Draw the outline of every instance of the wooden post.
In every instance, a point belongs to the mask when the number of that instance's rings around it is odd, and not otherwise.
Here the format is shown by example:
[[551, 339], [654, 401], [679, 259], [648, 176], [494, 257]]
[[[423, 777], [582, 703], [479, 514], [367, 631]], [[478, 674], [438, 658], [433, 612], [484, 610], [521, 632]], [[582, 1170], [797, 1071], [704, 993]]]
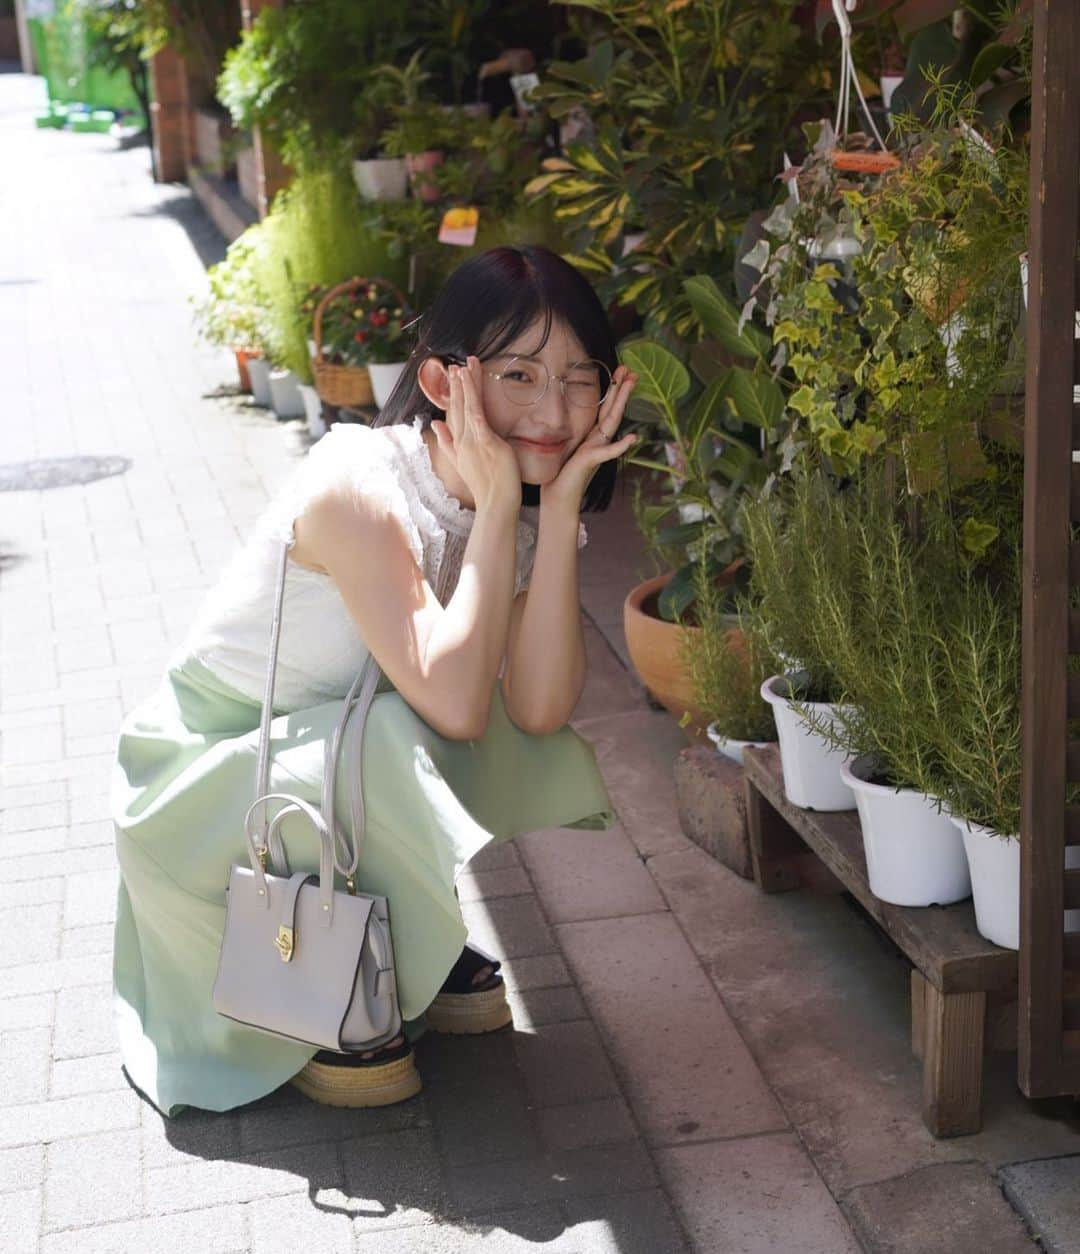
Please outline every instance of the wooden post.
[[[257, 208], [260, 218], [265, 218], [275, 195], [291, 182], [291, 171], [274, 148], [266, 142], [256, 126], [253, 137], [258, 191]], [[265, 8], [282, 8], [282, 0], [241, 0], [242, 25], [245, 31], [250, 30], [259, 13]]]
[[[1066, 781], [1080, 782], [1080, 752], [1068, 743], [1068, 718], [1080, 713], [1069, 697], [1068, 657], [1070, 650], [1070, 522], [1079, 521], [1080, 491], [1075, 489], [1073, 387], [1077, 361], [1073, 317], [1077, 306], [1078, 170], [1080, 163], [1080, 88], [1075, 71], [1080, 59], [1080, 4], [1033, 0], [1034, 25], [1025, 437], [1023, 676], [1022, 682], [1023, 770], [1019, 984], [1019, 1084], [1029, 1097], [1080, 1092], [1080, 1048], [1066, 1049], [1063, 912], [1065, 904]], [[1073, 638], [1071, 649], [1080, 652], [1080, 640]]]
[[799, 886], [800, 879], [795, 859], [806, 851], [803, 843], [785, 820], [750, 782], [744, 777], [747, 827], [755, 882], [765, 892], [771, 893], [792, 890]]
[[923, 1097], [923, 1120], [935, 1137], [959, 1136], [978, 1132], [981, 1126], [981, 1098], [986, 994], [982, 992], [944, 994], [928, 981], [924, 980]]

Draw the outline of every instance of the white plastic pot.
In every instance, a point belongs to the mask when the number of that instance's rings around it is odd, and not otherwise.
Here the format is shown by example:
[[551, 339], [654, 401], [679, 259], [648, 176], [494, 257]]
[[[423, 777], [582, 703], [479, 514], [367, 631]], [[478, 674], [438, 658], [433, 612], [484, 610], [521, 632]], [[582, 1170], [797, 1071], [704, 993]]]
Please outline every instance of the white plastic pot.
[[903, 81], [903, 75], [895, 74], [880, 74], [879, 83], [883, 107], [888, 111], [890, 107], [892, 97], [895, 90]]
[[368, 160], [357, 160], [352, 163], [354, 181], [362, 198], [366, 201], [399, 201], [405, 199], [408, 185], [408, 176], [404, 158], [376, 158]]
[[728, 739], [719, 735], [714, 724], [709, 724], [706, 729], [707, 734], [719, 753], [741, 767], [743, 763], [743, 750], [748, 747], [753, 748], [761, 748], [772, 742], [764, 742]]
[[1015, 838], [1002, 836], [983, 826], [955, 817], [954, 822], [961, 831], [970, 871], [977, 930], [985, 938], [1002, 947], [1015, 950], [1019, 948], [1020, 882], [1020, 841]]
[[387, 403], [398, 381], [406, 366], [407, 362], [396, 362], [394, 363], [368, 363], [368, 369], [371, 380], [376, 408], [382, 409]]
[[309, 385], [301, 383], [298, 385], [303, 404], [305, 416], [310, 434], [315, 441], [327, 432], [327, 427], [322, 414], [322, 402], [316, 389]]
[[270, 363], [264, 358], [249, 358], [248, 369], [254, 403], [259, 406], [266, 408], [271, 407], [271, 397], [269, 379], [271, 368]]
[[897, 790], [870, 782], [874, 764], [866, 757], [844, 764], [841, 777], [854, 794], [861, 823], [870, 889], [880, 900], [902, 906], [944, 905], [962, 900], [971, 894], [971, 881], [964, 846], [956, 824], [927, 797], [909, 789]]
[[297, 376], [289, 369], [278, 369], [270, 371], [269, 378], [270, 402], [274, 412], [279, 419], [287, 419], [303, 416], [305, 412], [303, 401], [299, 390]]
[[[786, 678], [778, 675], [766, 680], [761, 688], [761, 696], [773, 709], [781, 755], [785, 794], [790, 802], [803, 808], [824, 811], [838, 811], [854, 809], [856, 805], [854, 794], [840, 776], [845, 755], [839, 750], [832, 748], [821, 734], [804, 724], [785, 693], [788, 682]], [[822, 721], [831, 719], [837, 707], [824, 703], [801, 703]]]

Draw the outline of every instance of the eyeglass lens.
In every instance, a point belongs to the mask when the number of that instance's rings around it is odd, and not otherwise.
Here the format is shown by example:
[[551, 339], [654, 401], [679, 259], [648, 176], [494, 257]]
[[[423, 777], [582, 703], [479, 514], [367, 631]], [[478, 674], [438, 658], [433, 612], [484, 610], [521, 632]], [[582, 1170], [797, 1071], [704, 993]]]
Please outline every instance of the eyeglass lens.
[[[549, 373], [543, 362], [527, 358], [514, 358], [498, 374], [499, 384], [506, 398], [512, 403], [525, 406], [535, 403], [545, 394], [550, 381]], [[611, 382], [610, 372], [604, 363], [594, 360], [586, 360], [569, 368], [563, 379], [564, 392], [568, 404], [576, 408], [595, 409], [602, 403]]]

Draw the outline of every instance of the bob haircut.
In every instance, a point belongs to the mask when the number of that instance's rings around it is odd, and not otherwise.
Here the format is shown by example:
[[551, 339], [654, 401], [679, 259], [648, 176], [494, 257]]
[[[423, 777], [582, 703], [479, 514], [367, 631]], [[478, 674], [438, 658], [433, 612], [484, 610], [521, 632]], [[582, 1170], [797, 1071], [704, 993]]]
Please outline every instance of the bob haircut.
[[[543, 317], [543, 336], [530, 352], [539, 352], [548, 340], [554, 319], [560, 319], [574, 332], [589, 358], [600, 360], [614, 373], [618, 363], [613, 336], [602, 306], [588, 281], [572, 266], [550, 250], [537, 246], [498, 246], [465, 261], [448, 277], [429, 311], [419, 321], [419, 339], [396, 386], [378, 420], [378, 426], [409, 422], [419, 415], [426, 425], [442, 412], [425, 397], [418, 380], [419, 367], [432, 356], [446, 363], [473, 355], [483, 360], [500, 354], [538, 318]], [[604, 511], [611, 502], [616, 474], [616, 461], [602, 463], [585, 491], [582, 511]], [[536, 505], [539, 500], [539, 487], [523, 482], [523, 505]]]

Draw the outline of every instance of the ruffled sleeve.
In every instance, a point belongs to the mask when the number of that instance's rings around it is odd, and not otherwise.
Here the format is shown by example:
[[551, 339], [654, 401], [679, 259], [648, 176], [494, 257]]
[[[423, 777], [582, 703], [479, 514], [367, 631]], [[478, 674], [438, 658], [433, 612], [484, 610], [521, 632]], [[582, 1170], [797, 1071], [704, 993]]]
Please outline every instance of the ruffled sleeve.
[[401, 525], [416, 563], [423, 569], [424, 553], [421, 536], [413, 517], [392, 449], [379, 430], [356, 424], [337, 424], [314, 445], [258, 521], [257, 530], [264, 536], [294, 546], [294, 521], [316, 497], [331, 488], [346, 488], [358, 497], [380, 500]]

